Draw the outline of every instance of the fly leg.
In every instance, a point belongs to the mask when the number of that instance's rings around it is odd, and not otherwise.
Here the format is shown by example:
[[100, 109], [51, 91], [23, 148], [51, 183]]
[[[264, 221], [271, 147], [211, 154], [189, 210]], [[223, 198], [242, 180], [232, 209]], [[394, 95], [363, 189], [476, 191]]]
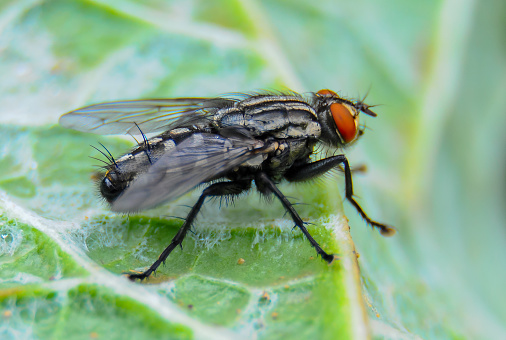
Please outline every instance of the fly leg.
[[267, 189], [266, 192], [271, 192], [279, 199], [286, 210], [288, 211], [296, 225], [297, 225], [309, 241], [311, 245], [316, 249], [318, 255], [320, 255], [326, 262], [331, 263], [335, 257], [326, 253], [314, 239], [310, 234], [304, 225], [304, 223], [290, 202], [276, 186], [272, 181], [265, 173], [261, 172], [254, 178], [257, 184], [261, 189], [259, 190]]
[[377, 227], [383, 236], [391, 236], [395, 234], [396, 230], [392, 227], [375, 221], [370, 219], [353, 197], [353, 188], [351, 170], [347, 158], [343, 155], [337, 155], [332, 157], [331, 157], [314, 162], [305, 164], [291, 169], [285, 174], [285, 178], [289, 181], [303, 181], [317, 177], [332, 169], [342, 164], [344, 165], [345, 181], [346, 190], [345, 193], [347, 199], [355, 208], [365, 221], [373, 227]]
[[183, 224], [166, 249], [162, 252], [157, 260], [151, 265], [149, 269], [142, 273], [138, 274], [129, 274], [128, 277], [131, 280], [139, 279], [142, 280], [150, 276], [167, 258], [174, 249], [179, 245], [181, 245], [187, 233], [190, 229], [193, 222], [201, 208], [206, 198], [210, 196], [232, 196], [237, 195], [249, 189], [251, 185], [251, 181], [235, 181], [233, 182], [220, 182], [212, 184], [203, 191], [200, 197], [189, 213]]

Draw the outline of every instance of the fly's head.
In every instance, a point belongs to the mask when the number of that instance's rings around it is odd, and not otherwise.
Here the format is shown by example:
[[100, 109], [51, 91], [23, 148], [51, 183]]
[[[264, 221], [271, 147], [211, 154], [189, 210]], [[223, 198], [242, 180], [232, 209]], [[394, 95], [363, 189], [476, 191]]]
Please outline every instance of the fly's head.
[[363, 133], [359, 128], [359, 113], [362, 112], [375, 118], [376, 114], [370, 110], [370, 106], [366, 104], [361, 100], [356, 101], [352, 101], [342, 98], [334, 92], [327, 89], [318, 91], [315, 95], [314, 101], [322, 131], [321, 140], [325, 143], [337, 147], [345, 147], [353, 142]]
[[117, 168], [113, 168], [108, 170], [105, 174], [103, 178], [100, 182], [99, 187], [101, 195], [106, 199], [108, 203], [112, 203], [125, 189], [128, 185], [130, 181]]

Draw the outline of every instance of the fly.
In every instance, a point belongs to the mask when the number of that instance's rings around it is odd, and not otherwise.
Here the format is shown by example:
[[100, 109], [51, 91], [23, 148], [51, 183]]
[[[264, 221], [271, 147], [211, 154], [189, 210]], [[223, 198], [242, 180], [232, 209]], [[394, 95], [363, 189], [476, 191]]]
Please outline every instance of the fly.
[[[259, 192], [264, 195], [273, 195], [278, 198], [295, 223], [323, 259], [330, 263], [335, 257], [325, 252], [309, 233], [294, 207], [276, 185], [282, 181], [295, 182], [310, 180], [336, 168], [344, 169], [345, 180], [345, 196], [367, 223], [376, 228], [386, 237], [395, 234], [394, 228], [370, 219], [354, 198], [350, 165], [344, 154], [336, 155], [313, 162], [310, 158], [319, 144], [340, 150], [354, 143], [362, 133], [358, 125], [360, 111], [375, 118], [375, 113], [361, 100], [348, 100], [329, 90], [323, 90], [304, 96], [296, 93], [274, 94], [270, 93], [247, 95], [237, 98], [182, 98], [110, 102], [88, 106], [63, 115], [59, 121], [62, 126], [80, 131], [101, 134], [141, 134], [144, 141], [130, 152], [116, 159], [109, 155], [110, 162], [105, 167], [105, 174], [100, 182], [100, 192], [115, 212], [135, 212], [151, 208], [177, 198], [203, 183], [208, 184], [186, 218], [183, 224], [168, 246], [154, 263], [143, 273], [128, 274], [131, 280], [147, 278], [162, 264], [176, 247], [180, 246], [207, 197], [233, 197], [249, 190], [253, 181]], [[147, 139], [144, 133], [160, 133], [155, 137]]]

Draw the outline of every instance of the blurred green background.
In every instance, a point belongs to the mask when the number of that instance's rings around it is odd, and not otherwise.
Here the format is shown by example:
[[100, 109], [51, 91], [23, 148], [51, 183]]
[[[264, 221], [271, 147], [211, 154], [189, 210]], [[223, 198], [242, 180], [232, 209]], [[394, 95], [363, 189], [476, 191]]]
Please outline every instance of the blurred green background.
[[[359, 258], [363, 291], [372, 337], [395, 339], [498, 339], [506, 336], [506, 133], [506, 2], [502, 1], [338, 1], [269, 0], [171, 1], [72, 1], [4, 0], [0, 3], [0, 127], [6, 132], [12, 125], [21, 128], [54, 125], [62, 113], [90, 103], [121, 99], [187, 96], [212, 96], [230, 92], [287, 88], [300, 92], [329, 88], [353, 99], [368, 93], [367, 104], [380, 104], [377, 118], [363, 118], [368, 130], [360, 142], [345, 152], [353, 165], [367, 164], [368, 173], [355, 175], [355, 192], [371, 216], [396, 226], [399, 234], [387, 241], [367, 228], [352, 208], [344, 204]], [[0, 187], [9, 195], [16, 192], [17, 183], [12, 176], [2, 179]], [[0, 147], [1, 160], [6, 166], [8, 148], [19, 147], [4, 135], [4, 143]], [[30, 164], [20, 165], [18, 172], [29, 171]]]

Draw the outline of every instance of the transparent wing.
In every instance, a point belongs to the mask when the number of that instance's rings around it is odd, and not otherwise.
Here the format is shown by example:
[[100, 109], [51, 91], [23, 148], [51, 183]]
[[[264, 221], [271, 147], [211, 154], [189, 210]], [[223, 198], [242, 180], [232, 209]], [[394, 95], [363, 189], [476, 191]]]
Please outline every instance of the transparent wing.
[[263, 143], [257, 140], [237, 137], [227, 138], [215, 134], [199, 133], [190, 136], [161, 158], [150, 168], [148, 172], [139, 176], [112, 204], [112, 210], [119, 212], [132, 212], [151, 208], [163, 202], [175, 199], [189, 191], [199, 184], [215, 178], [254, 157], [261, 156]]
[[127, 101], [109, 102], [88, 106], [62, 115], [59, 120], [60, 125], [79, 131], [101, 134], [140, 134], [139, 129], [145, 133], [165, 131], [175, 127], [205, 119], [221, 108], [232, 105], [235, 100], [223, 98], [177, 98], [173, 99], [160, 99]]

